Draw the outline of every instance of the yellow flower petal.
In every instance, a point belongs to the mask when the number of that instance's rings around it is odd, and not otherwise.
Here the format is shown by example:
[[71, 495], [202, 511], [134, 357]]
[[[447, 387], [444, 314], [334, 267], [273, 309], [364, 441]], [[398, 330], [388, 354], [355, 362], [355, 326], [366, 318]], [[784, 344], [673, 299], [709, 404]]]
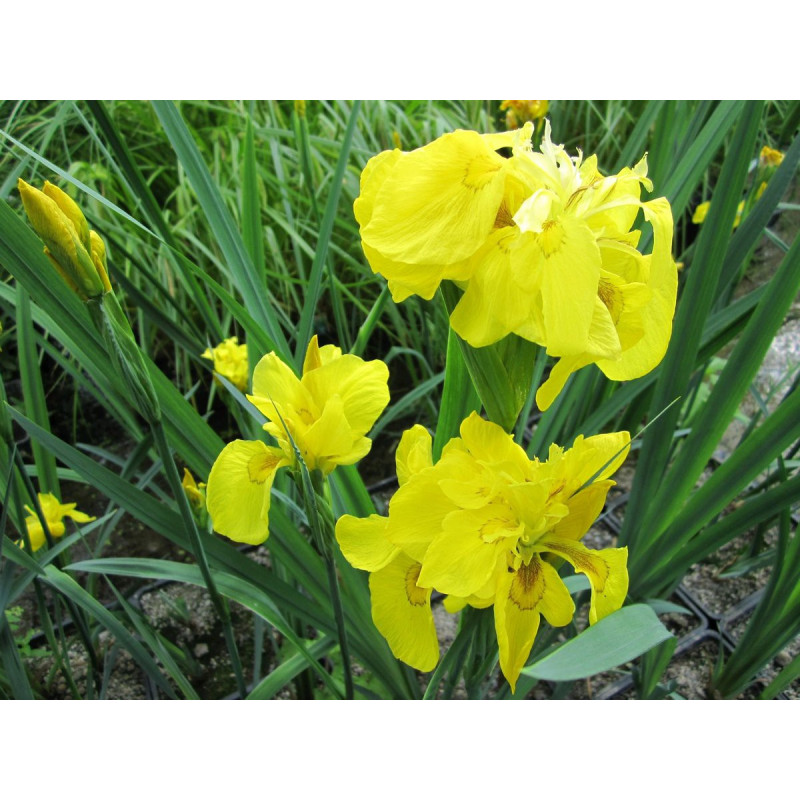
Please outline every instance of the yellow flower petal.
[[[476, 132], [459, 130], [445, 135], [422, 148], [395, 158], [372, 201], [372, 214], [361, 232], [363, 241], [389, 259], [403, 263], [432, 264], [451, 264], [469, 257], [481, 246], [491, 231], [503, 196], [505, 161]], [[384, 166], [390, 157], [385, 157], [379, 166]]]
[[444, 517], [456, 508], [455, 504], [442, 492], [436, 480], [428, 480], [427, 476], [437, 476], [436, 467], [425, 470], [411, 477], [392, 497], [389, 507], [389, 524], [387, 532], [388, 539], [415, 560], [422, 561], [426, 551], [436, 533], [440, 530]]
[[353, 433], [362, 436], [368, 432], [389, 402], [388, 377], [388, 369], [383, 361], [375, 360], [366, 362], [354, 355], [344, 355], [304, 374], [302, 381], [303, 387], [307, 389], [317, 408], [323, 408], [327, 399], [336, 395], [340, 397], [347, 424]]
[[515, 481], [524, 481], [530, 474], [530, 461], [522, 448], [514, 442], [513, 437], [496, 424], [482, 418], [476, 412], [472, 412], [468, 418], [463, 421], [460, 427], [461, 439], [468, 449], [471, 456], [481, 463], [492, 466], [496, 470], [505, 472]]
[[451, 315], [451, 327], [466, 341], [474, 347], [482, 347], [500, 340], [513, 331], [536, 322], [541, 315], [538, 311], [539, 299], [537, 295], [526, 291], [517, 283], [511, 260], [511, 252], [520, 245], [520, 235], [516, 227], [505, 227], [492, 233], [485, 245], [473, 258], [476, 265], [463, 295]]
[[[59, 538], [63, 536], [66, 530], [63, 520], [65, 516], [82, 523], [92, 521], [97, 518], [77, 510], [75, 503], [62, 504], [53, 493], [37, 493], [40, 508], [52, 538]], [[27, 515], [25, 519], [26, 527], [33, 551], [40, 549], [47, 541], [44, 529], [38, 515], [31, 506], [25, 505]]]
[[396, 658], [421, 671], [430, 671], [435, 667], [439, 657], [439, 647], [430, 603], [431, 589], [420, 588], [417, 584], [420, 567], [418, 563], [401, 553], [384, 568], [370, 574], [369, 582], [371, 595], [373, 620], [378, 630], [386, 639]]
[[540, 614], [544, 614], [552, 626], [563, 626], [570, 622], [574, 613], [574, 604], [569, 593], [553, 567], [534, 555], [528, 565], [504, 574], [499, 582], [495, 602], [495, 627], [499, 648], [501, 668], [514, 693], [519, 675], [529, 656], [540, 623]]
[[259, 441], [236, 440], [225, 447], [215, 461], [209, 476], [206, 492], [207, 507], [216, 531], [235, 541], [251, 544], [260, 544], [269, 536], [268, 521], [271, 488], [277, 469], [288, 462], [280, 448], [270, 447]]
[[549, 551], [555, 553], [571, 563], [576, 572], [585, 574], [590, 581], [592, 592], [589, 619], [591, 625], [620, 608], [624, 602], [628, 590], [627, 547], [596, 551], [590, 550], [582, 544], [552, 535], [546, 535], [537, 544]]
[[416, 474], [424, 469], [432, 466], [432, 439], [430, 433], [422, 426], [417, 424], [403, 433], [396, 452], [396, 469], [399, 486], [404, 485], [412, 475]]
[[614, 485], [614, 481], [609, 480], [597, 482], [576, 493], [571, 497], [563, 501], [567, 507], [568, 513], [552, 528], [551, 533], [558, 537], [577, 541], [585, 535], [598, 517], [603, 509], [609, 488]]
[[650, 257], [645, 259], [649, 266], [649, 279], [647, 283], [650, 294], [649, 302], [641, 308], [640, 313], [644, 323], [644, 334], [633, 346], [623, 352], [619, 361], [598, 360], [598, 365], [607, 377], [613, 380], [628, 380], [647, 374], [662, 360], [670, 340], [677, 293], [677, 270], [671, 253], [673, 230], [673, 220], [670, 205], [664, 197], [642, 204], [645, 219], [652, 224], [654, 235], [653, 251]]
[[253, 373], [253, 395], [247, 398], [270, 420], [281, 427], [281, 417], [296, 416], [304, 420], [306, 424], [312, 424], [320, 412], [308, 390], [302, 385], [300, 380], [288, 365], [283, 362], [275, 353], [269, 353], [258, 362]]
[[386, 537], [388, 518], [377, 515], [371, 515], [364, 520], [348, 515], [344, 515], [337, 521], [335, 531], [336, 538], [345, 557], [353, 567], [372, 572], [382, 569], [401, 552]]
[[704, 222], [710, 208], [710, 201], [706, 201], [698, 205], [695, 210], [692, 217], [692, 222], [696, 224], [700, 224]]
[[502, 562], [503, 569], [509, 545], [505, 540], [511, 537], [515, 542], [525, 528], [510, 507], [494, 503], [478, 509], [454, 511], [444, 518], [440, 532], [436, 535], [425, 554], [419, 580], [421, 585], [435, 588], [443, 593], [461, 596], [469, 596], [481, 590], [493, 576]]

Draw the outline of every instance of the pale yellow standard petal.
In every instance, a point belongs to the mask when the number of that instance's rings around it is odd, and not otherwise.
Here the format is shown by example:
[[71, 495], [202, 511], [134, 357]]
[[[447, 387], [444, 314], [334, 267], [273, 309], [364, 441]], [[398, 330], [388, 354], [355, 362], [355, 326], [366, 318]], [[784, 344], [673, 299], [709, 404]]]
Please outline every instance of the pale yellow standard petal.
[[553, 567], [535, 555], [527, 566], [522, 565], [515, 571], [505, 573], [499, 582], [495, 602], [495, 625], [499, 648], [501, 668], [514, 693], [519, 675], [528, 658], [539, 627], [540, 614], [544, 614], [552, 626], [563, 626], [570, 622], [574, 613], [574, 604], [569, 593]]
[[589, 619], [591, 625], [621, 607], [627, 594], [629, 580], [627, 569], [627, 547], [596, 551], [587, 549], [583, 544], [558, 537], [551, 534], [542, 538], [537, 544], [543, 548], [562, 557], [572, 565], [576, 572], [585, 574], [590, 582], [592, 592]]
[[251, 544], [260, 544], [269, 536], [268, 517], [271, 489], [277, 469], [288, 462], [280, 448], [270, 447], [259, 441], [237, 440], [228, 444], [216, 459], [209, 476], [206, 491], [207, 507], [216, 531], [235, 541]]
[[382, 569], [401, 552], [386, 537], [388, 518], [377, 515], [371, 515], [364, 520], [350, 515], [344, 515], [336, 522], [335, 535], [343, 554], [353, 567], [372, 572]]
[[384, 568], [370, 574], [369, 582], [372, 606], [372, 617], [377, 629], [386, 639], [395, 657], [420, 671], [430, 671], [435, 667], [439, 657], [439, 646], [430, 603], [431, 589], [420, 588], [417, 583], [420, 569], [419, 563], [401, 553]]

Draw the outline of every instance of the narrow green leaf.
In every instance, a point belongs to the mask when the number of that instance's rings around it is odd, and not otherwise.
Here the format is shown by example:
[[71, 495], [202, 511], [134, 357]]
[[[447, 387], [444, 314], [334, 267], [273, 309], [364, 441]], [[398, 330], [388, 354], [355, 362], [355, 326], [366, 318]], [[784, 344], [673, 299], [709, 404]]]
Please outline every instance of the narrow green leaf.
[[[216, 586], [225, 597], [244, 606], [263, 618], [293, 644], [306, 662], [334, 692], [339, 693], [327, 673], [305, 647], [302, 639], [298, 637], [276, 604], [264, 594], [237, 577], [220, 572], [214, 575]], [[78, 562], [70, 565], [68, 570], [130, 576], [154, 580], [173, 580], [198, 586], [205, 587], [205, 580], [198, 566], [154, 559], [122, 558], [111, 558]]]
[[[303, 359], [308, 343], [311, 339], [313, 322], [321, 292], [322, 275], [326, 262], [328, 249], [338, 208], [345, 170], [348, 162], [351, 145], [360, 107], [360, 101], [354, 101], [346, 129], [342, 142], [338, 160], [332, 181], [331, 188], [322, 221], [313, 263], [305, 293], [304, 304], [298, 329], [298, 337], [296, 341], [294, 360], [298, 367], [302, 364]], [[344, 349], [349, 349], [349, 343], [339, 342]], [[285, 359], [287, 363], [292, 363], [290, 359]]]
[[320, 659], [334, 648], [337, 643], [335, 638], [326, 636], [314, 641], [308, 648], [307, 655], [296, 653], [283, 659], [281, 663], [255, 686], [249, 694], [246, 699], [251, 700], [264, 700], [271, 699], [287, 684], [308, 667], [307, 656], [315, 659]]
[[761, 694], [760, 699], [765, 700], [775, 699], [774, 698], [800, 676], [800, 653], [792, 659], [792, 660], [770, 683]]
[[[114, 157], [111, 163], [118, 169], [136, 201], [140, 206], [149, 223], [158, 233], [167, 246], [166, 254], [181, 274], [194, 304], [199, 310], [207, 324], [210, 335], [217, 339], [223, 338], [219, 320], [196, 281], [186, 272], [184, 262], [177, 255], [180, 249], [170, 226], [167, 222], [148, 182], [144, 178], [130, 150], [102, 101], [87, 101], [96, 122], [108, 142]], [[92, 134], [92, 126], [86, 124], [87, 130]]]
[[[760, 124], [760, 103], [745, 106], [715, 192], [720, 201], [713, 204], [699, 236], [693, 262], [700, 268], [692, 268], [676, 314], [671, 342], [661, 366], [651, 405], [651, 416], [665, 408], [678, 396], [685, 396], [700, 344], [704, 325], [715, 296], [726, 249]], [[629, 544], [639, 555], [647, 550], [639, 544], [649, 535], [653, 516], [659, 514], [661, 506], [655, 499], [666, 468], [680, 409], [676, 404], [645, 436], [620, 540], [620, 544]]]
[[522, 674], [541, 680], [558, 681], [580, 680], [629, 662], [672, 636], [648, 605], [631, 605], [623, 608], [601, 620], [538, 661], [522, 670]]
[[4, 613], [0, 618], [0, 661], [8, 679], [14, 699], [23, 700], [34, 700], [34, 695], [18, 650], [17, 645], [11, 632], [7, 618]]
[[448, 338], [444, 386], [433, 444], [433, 461], [437, 461], [445, 444], [452, 438], [457, 436], [461, 422], [474, 411], [480, 411], [481, 403], [470, 378], [455, 332], [450, 328]]
[[[36, 348], [29, 296], [23, 285], [17, 285], [17, 332], [18, 358], [25, 408], [28, 416], [46, 430], [50, 429], [49, 418]], [[37, 469], [40, 491], [44, 493], [51, 493], [61, 499], [55, 460], [51, 453], [42, 447], [38, 442], [33, 442], [34, 461]]]
[[275, 313], [270, 305], [268, 287], [260, 280], [234, 220], [213, 179], [188, 128], [184, 122], [176, 105], [169, 101], [154, 101], [153, 106], [204, 211], [232, 277], [243, 298], [245, 307], [259, 324], [265, 327], [278, 352], [285, 361], [289, 359], [288, 344]]
[[692, 422], [692, 430], [675, 459], [666, 477], [661, 480], [655, 503], [660, 524], [650, 530], [653, 537], [667, 526], [692, 489], [737, 410], [756, 374], [778, 329], [800, 288], [800, 238], [798, 238], [767, 287], [767, 291], [758, 305], [718, 378], [709, 396]]

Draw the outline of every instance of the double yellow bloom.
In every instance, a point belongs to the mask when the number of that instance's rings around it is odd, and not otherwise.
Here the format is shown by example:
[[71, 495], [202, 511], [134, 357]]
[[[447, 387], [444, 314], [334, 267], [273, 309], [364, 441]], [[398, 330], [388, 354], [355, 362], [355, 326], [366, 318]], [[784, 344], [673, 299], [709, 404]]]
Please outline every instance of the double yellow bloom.
[[318, 470], [326, 476], [337, 466], [353, 464], [365, 456], [371, 448], [371, 440], [365, 436], [389, 401], [388, 369], [382, 361], [365, 361], [332, 345], [319, 347], [316, 335], [308, 345], [301, 379], [274, 352], [264, 356], [253, 371], [253, 394], [247, 397], [269, 421], [262, 426], [278, 443], [277, 447], [254, 441], [235, 440], [225, 447], [213, 465], [206, 489], [207, 507], [216, 531], [236, 541], [258, 545], [267, 539], [271, 488], [278, 468], [285, 466], [298, 467], [297, 453], [310, 471]]
[[468, 604], [479, 609], [493, 605], [501, 668], [513, 690], [533, 644], [542, 614], [552, 626], [562, 626], [571, 622], [576, 606], [551, 561], [559, 557], [587, 576], [591, 586], [590, 624], [620, 608], [628, 591], [627, 548], [591, 551], [579, 542], [602, 510], [613, 473], [625, 458], [630, 439], [626, 432], [577, 438], [570, 450], [551, 445], [548, 461], [531, 460], [502, 428], [473, 414], [461, 424], [460, 436], [447, 443], [437, 464], [432, 464], [430, 435], [419, 425], [405, 432], [397, 452], [399, 489], [390, 502], [388, 519], [375, 515], [363, 520], [344, 515], [337, 524], [336, 536], [343, 552], [354, 567], [369, 570], [374, 622], [398, 658], [425, 672], [435, 667], [439, 653], [430, 602], [432, 589], [447, 594], [446, 609], [455, 611]]
[[[371, 159], [362, 173], [360, 195], [354, 206], [365, 253], [373, 270], [387, 278], [396, 303], [415, 293], [430, 300], [443, 279], [455, 281], [465, 292], [450, 318], [453, 329], [474, 348], [489, 345], [512, 333], [541, 345], [559, 360], [546, 383], [537, 392], [537, 403], [543, 410], [551, 404], [572, 372], [594, 362], [612, 380], [626, 380], [646, 374], [660, 362], [669, 341], [677, 288], [677, 271], [671, 255], [673, 220], [666, 198], [641, 202], [641, 187], [652, 190], [645, 159], [611, 177], [598, 172], [596, 157], [569, 156], [562, 145], [553, 145], [548, 121], [539, 153], [531, 147], [532, 124], [508, 133], [482, 135], [458, 129], [413, 152], [386, 151]], [[653, 253], [643, 256], [636, 248], [641, 234], [631, 228], [640, 209], [653, 229]], [[510, 158], [498, 153], [510, 149]]]

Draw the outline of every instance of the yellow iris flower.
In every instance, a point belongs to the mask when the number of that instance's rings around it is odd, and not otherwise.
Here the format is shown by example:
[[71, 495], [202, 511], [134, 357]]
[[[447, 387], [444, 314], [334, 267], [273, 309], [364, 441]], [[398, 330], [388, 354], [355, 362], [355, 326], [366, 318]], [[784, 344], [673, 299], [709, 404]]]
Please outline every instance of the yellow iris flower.
[[627, 548], [591, 551], [579, 542], [601, 511], [609, 488], [615, 483], [609, 478], [624, 459], [631, 437], [625, 432], [576, 439], [571, 450], [552, 445], [547, 462], [531, 460], [502, 428], [473, 414], [461, 424], [460, 435], [445, 446], [440, 460], [433, 466], [430, 456], [430, 440], [420, 429], [407, 432], [398, 451], [399, 489], [390, 502], [388, 519], [373, 516], [363, 521], [344, 516], [337, 525], [337, 537], [343, 552], [354, 566], [371, 571], [373, 618], [397, 656], [420, 669], [432, 669], [436, 662], [430, 639], [426, 593], [434, 589], [449, 595], [444, 605], [453, 612], [467, 604], [480, 608], [493, 605], [501, 668], [513, 690], [535, 639], [542, 614], [555, 627], [571, 622], [575, 604], [550, 561], [560, 557], [589, 578], [592, 593], [589, 618], [591, 624], [620, 608], [628, 591]]
[[264, 356], [253, 371], [253, 394], [247, 397], [269, 420], [262, 428], [276, 439], [278, 446], [269, 446], [260, 441], [235, 440], [224, 448], [213, 465], [206, 489], [207, 507], [216, 531], [236, 541], [257, 544], [267, 539], [271, 487], [277, 470], [283, 466], [297, 467], [295, 445], [309, 471], [319, 470], [326, 476], [338, 465], [353, 464], [365, 456], [371, 448], [371, 440], [365, 436], [389, 401], [388, 370], [384, 363], [376, 360], [367, 362], [332, 345], [319, 347], [316, 335], [308, 345], [301, 379], [274, 352]]
[[212, 349], [207, 347], [201, 357], [213, 361], [215, 371], [227, 379], [242, 392], [246, 391], [248, 378], [248, 356], [246, 344], [238, 345], [238, 337], [230, 337]]
[[[666, 198], [641, 202], [641, 187], [652, 190], [645, 159], [613, 176], [602, 176], [595, 157], [569, 156], [563, 146], [553, 144], [548, 120], [539, 153], [531, 147], [532, 124], [510, 133], [485, 135], [457, 130], [414, 152], [386, 151], [371, 159], [362, 175], [361, 194], [354, 205], [365, 253], [373, 270], [386, 276], [395, 302], [415, 293], [429, 300], [443, 279], [455, 280], [465, 291], [450, 318], [453, 329], [474, 348], [490, 345], [512, 333], [540, 345], [559, 360], [548, 381], [537, 392], [537, 403], [542, 410], [550, 406], [571, 373], [593, 362], [612, 380], [627, 380], [646, 374], [662, 360], [670, 337], [677, 290], [677, 270], [671, 255], [673, 220]], [[653, 253], [643, 256], [636, 248], [640, 232], [631, 230], [640, 208], [653, 230]], [[511, 147], [508, 159], [496, 151]]]
[[764, 167], [777, 167], [782, 163], [784, 156], [782, 152], [764, 145], [760, 153], [759, 160], [759, 166]]
[[[76, 510], [76, 503], [62, 504], [52, 493], [38, 493], [38, 500], [49, 531], [53, 538], [61, 538], [65, 532], [64, 517], [68, 517], [77, 522], [83, 523], [94, 521], [96, 517], [90, 516], [83, 512]], [[26, 504], [25, 509], [28, 513], [25, 519], [26, 527], [33, 551], [39, 550], [46, 542], [46, 537], [40, 520], [33, 508]]]
[[188, 468], [184, 468], [184, 476], [182, 482], [183, 490], [193, 509], [198, 510], [205, 509], [206, 504], [205, 493], [206, 484], [202, 482], [198, 484], [194, 477]]

